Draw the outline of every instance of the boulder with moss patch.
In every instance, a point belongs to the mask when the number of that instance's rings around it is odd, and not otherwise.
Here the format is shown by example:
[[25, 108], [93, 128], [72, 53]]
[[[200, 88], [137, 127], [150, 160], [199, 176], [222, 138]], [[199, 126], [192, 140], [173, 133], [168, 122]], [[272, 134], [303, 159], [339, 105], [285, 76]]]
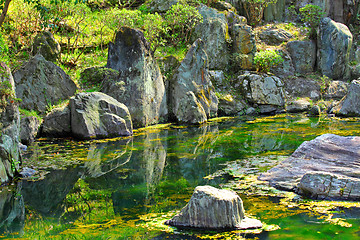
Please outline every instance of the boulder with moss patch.
[[186, 206], [182, 209], [180, 213], [175, 216], [170, 220], [166, 221], [165, 224], [181, 228], [194, 228], [218, 230], [231, 229], [247, 229], [262, 228], [262, 223], [258, 220], [245, 217], [245, 213], [241, 199], [235, 192], [228, 190], [222, 190], [209, 186], [197, 186], [190, 200]]
[[249, 70], [254, 68], [253, 63], [254, 58], [256, 51], [256, 46], [255, 35], [251, 27], [243, 23], [238, 23], [240, 24], [235, 24], [231, 27], [232, 45], [233, 56], [232, 57], [233, 65], [239, 66], [242, 69], [247, 69]]
[[103, 93], [97, 92], [93, 92], [91, 93], [80, 93], [70, 99], [70, 107], [71, 115], [70, 119], [71, 123], [71, 129], [73, 136], [81, 139], [102, 138], [125, 136], [132, 135], [132, 122], [130, 114], [127, 107], [113, 98]]
[[110, 68], [102, 67], [89, 67], [91, 68], [86, 68], [80, 75], [80, 82], [83, 88], [87, 88], [96, 87], [100, 89], [101, 89], [102, 83], [105, 81], [116, 81], [119, 75], [119, 71]]
[[196, 25], [191, 37], [192, 41], [194, 41], [199, 38], [203, 40], [205, 44], [205, 50], [208, 55], [209, 69], [225, 69], [227, 66], [229, 61], [228, 44], [230, 40], [230, 36], [228, 31], [228, 27], [227, 20], [225, 14], [221, 13], [214, 9], [209, 7], [202, 5], [197, 8], [199, 12], [203, 18], [202, 22]]
[[318, 36], [317, 43], [318, 49], [317, 58], [317, 63], [318, 67], [322, 74], [327, 76], [333, 79], [346, 79], [350, 77], [349, 63], [350, 51], [352, 44], [352, 40], [353, 38], [351, 33], [347, 26], [343, 24], [334, 21], [329, 18], [323, 18], [320, 23]]
[[57, 61], [60, 58], [61, 50], [60, 44], [57, 42], [51, 32], [47, 31], [45, 31], [37, 34], [34, 40], [34, 42], [32, 47], [32, 51], [33, 55], [40, 54], [47, 60], [53, 62]]
[[165, 88], [162, 75], [159, 67], [151, 52], [150, 45], [145, 38], [142, 31], [127, 27], [123, 27], [117, 32], [114, 43], [109, 44], [107, 67], [119, 71], [119, 76], [116, 81], [109, 79], [103, 82], [101, 91], [113, 97], [120, 102], [125, 104], [129, 110], [133, 121], [134, 127], [142, 127], [157, 123], [163, 119], [167, 114], [166, 97]]
[[22, 99], [19, 107], [29, 110], [34, 110], [41, 113], [45, 113], [49, 105], [57, 104], [61, 101], [65, 100], [74, 95], [77, 89], [76, 85], [66, 73], [58, 66], [51, 62], [46, 60], [43, 56], [38, 54], [22, 65], [19, 69], [14, 72], [14, 78], [16, 85], [16, 95]]
[[176, 70], [169, 84], [169, 110], [170, 120], [182, 123], [195, 124], [206, 122], [208, 118], [217, 116], [218, 100], [215, 94], [213, 86], [211, 82], [208, 67], [208, 57], [205, 51], [205, 43], [199, 38], [191, 47], [184, 59]]

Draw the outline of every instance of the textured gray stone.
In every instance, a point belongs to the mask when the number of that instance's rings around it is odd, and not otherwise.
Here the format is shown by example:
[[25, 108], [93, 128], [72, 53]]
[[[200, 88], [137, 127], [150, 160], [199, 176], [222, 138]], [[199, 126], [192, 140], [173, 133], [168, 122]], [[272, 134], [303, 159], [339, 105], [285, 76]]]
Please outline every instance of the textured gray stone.
[[360, 116], [360, 80], [353, 80], [350, 85], [347, 95], [331, 110], [331, 112], [341, 116]]
[[40, 121], [37, 117], [33, 116], [26, 116], [28, 117], [23, 117], [21, 118], [20, 127], [20, 139], [22, 144], [28, 145], [35, 141], [35, 139], [38, 134], [41, 122]]
[[269, 76], [265, 74], [263, 75], [259, 75], [251, 73], [246, 73], [239, 76], [237, 85], [240, 89], [242, 91], [243, 95], [250, 103], [260, 105], [270, 105], [281, 108], [284, 107], [285, 102], [284, 101], [284, 92], [283, 88], [284, 84], [282, 82], [278, 77], [274, 76]]
[[269, 45], [279, 45], [284, 42], [288, 42], [292, 37], [293, 39], [293, 35], [286, 31], [282, 29], [270, 28], [268, 28], [264, 30], [259, 34], [260, 39]]
[[342, 81], [331, 81], [331, 82], [324, 95], [324, 98], [327, 99], [332, 99], [339, 100], [341, 99], [347, 94], [349, 87], [350, 84], [346, 82]]
[[220, 190], [210, 186], [197, 186], [188, 204], [182, 209], [180, 213], [164, 223], [166, 224], [178, 227], [186, 227], [206, 229], [240, 229], [261, 228], [262, 226], [261, 222], [257, 220], [248, 218], [245, 217], [245, 213], [241, 199], [235, 192], [227, 190]]
[[294, 68], [295, 68], [296, 73], [304, 74], [315, 71], [314, 70], [316, 61], [316, 43], [312, 41], [291, 41], [287, 43], [287, 49], [290, 54]]
[[51, 32], [47, 31], [45, 31], [37, 34], [34, 40], [33, 47], [32, 51], [33, 55], [40, 54], [47, 60], [53, 62], [57, 61], [60, 58], [61, 50], [60, 44], [57, 42]]
[[298, 100], [292, 101], [287, 104], [286, 107], [286, 111], [291, 113], [302, 112], [307, 111], [310, 107], [311, 104], [310, 103], [307, 99], [300, 99]]
[[351, 33], [346, 25], [333, 21], [329, 18], [323, 18], [320, 23], [318, 36], [317, 43], [318, 48], [317, 59], [317, 63], [318, 67], [322, 74], [327, 76], [333, 79], [344, 79], [349, 78], [350, 73], [349, 68], [349, 61], [350, 51], [352, 44], [352, 40], [353, 38]]
[[102, 138], [106, 138], [132, 135], [132, 123], [130, 114], [126, 106], [113, 98], [103, 93], [97, 92], [90, 93], [80, 93], [70, 99], [71, 121], [71, 128], [73, 136], [81, 139]]
[[139, 30], [123, 27], [117, 32], [114, 43], [109, 44], [107, 67], [119, 71], [119, 77], [117, 81], [108, 80], [104, 82], [101, 91], [113, 97], [120, 102], [125, 104], [129, 110], [133, 121], [134, 127], [142, 127], [157, 123], [167, 115], [166, 99], [165, 88], [162, 75], [156, 61], [153, 57], [149, 44], [146, 40], [143, 33]]
[[20, 106], [21, 107], [28, 110], [34, 110], [44, 114], [49, 105], [58, 104], [59, 102], [67, 99], [75, 94], [77, 88], [75, 84], [65, 72], [59, 67], [51, 62], [46, 60], [42, 55], [36, 55], [14, 72], [14, 78], [16, 85], [16, 96], [22, 99]]
[[71, 129], [70, 110], [69, 106], [65, 106], [65, 107], [56, 108], [54, 109], [49, 113], [45, 116], [41, 127], [41, 134], [42, 136], [51, 137], [64, 137], [71, 136]]
[[204, 17], [202, 22], [197, 24], [194, 29], [191, 36], [191, 40], [194, 41], [199, 38], [203, 39], [204, 43], [205, 50], [208, 55], [208, 59], [209, 69], [225, 69], [227, 66], [229, 61], [228, 44], [230, 40], [230, 36], [228, 32], [228, 27], [227, 20], [225, 14], [221, 13], [214, 9], [208, 7], [204, 5], [200, 5], [198, 8], [199, 13]]
[[262, 174], [258, 179], [269, 181], [272, 186], [281, 189], [298, 192], [301, 194], [310, 195], [315, 198], [328, 199], [360, 200], [360, 192], [360, 137], [354, 136], [345, 137], [332, 134], [324, 134], [310, 141], [305, 141], [289, 158], [267, 172]]
[[209, 118], [217, 116], [218, 104], [218, 100], [215, 94], [213, 86], [211, 82], [208, 67], [208, 58], [204, 48], [204, 43], [202, 40], [198, 39], [190, 48], [186, 56], [179, 66], [175, 71], [173, 78], [170, 80], [169, 93], [169, 111], [171, 120], [182, 123], [194, 124], [203, 123]]

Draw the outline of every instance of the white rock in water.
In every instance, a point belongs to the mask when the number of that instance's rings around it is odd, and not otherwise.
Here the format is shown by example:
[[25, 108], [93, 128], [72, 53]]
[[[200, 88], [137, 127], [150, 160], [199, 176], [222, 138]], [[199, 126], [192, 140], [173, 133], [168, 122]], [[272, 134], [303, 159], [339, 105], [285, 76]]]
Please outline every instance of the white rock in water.
[[213, 229], [240, 229], [261, 228], [262, 226], [261, 222], [257, 220], [248, 218], [245, 217], [245, 213], [241, 199], [235, 192], [227, 190], [220, 190], [210, 186], [197, 186], [188, 204], [182, 209], [180, 213], [175, 216], [170, 220], [166, 221], [165, 224], [177, 227]]

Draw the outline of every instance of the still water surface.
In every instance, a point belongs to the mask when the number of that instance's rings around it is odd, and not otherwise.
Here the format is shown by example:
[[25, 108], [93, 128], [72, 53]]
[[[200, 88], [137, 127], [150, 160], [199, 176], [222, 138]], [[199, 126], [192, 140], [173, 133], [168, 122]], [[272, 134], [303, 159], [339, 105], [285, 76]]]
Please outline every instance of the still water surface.
[[[214, 122], [198, 127], [182, 127], [168, 125], [137, 131], [133, 138], [127, 138], [81, 142], [70, 140], [38, 140], [24, 157], [24, 165], [42, 170], [33, 179], [23, 180], [0, 190], [0, 232], [2, 238], [36, 239], [230, 239], [250, 238], [265, 239], [360, 239], [360, 203], [334, 203], [305, 200], [294, 194], [287, 194], [270, 188], [256, 180], [257, 176], [288, 156], [305, 140], [310, 140], [324, 133], [335, 133], [341, 135], [360, 135], [360, 119], [347, 119], [309, 118], [299, 115], [283, 115], [256, 119], [244, 118], [228, 119]], [[172, 217], [186, 204], [196, 186], [206, 184], [218, 187], [233, 187], [243, 199], [246, 213], [261, 220], [265, 226], [265, 230], [248, 232], [235, 231], [223, 233], [179, 230], [163, 225], [164, 221]]]

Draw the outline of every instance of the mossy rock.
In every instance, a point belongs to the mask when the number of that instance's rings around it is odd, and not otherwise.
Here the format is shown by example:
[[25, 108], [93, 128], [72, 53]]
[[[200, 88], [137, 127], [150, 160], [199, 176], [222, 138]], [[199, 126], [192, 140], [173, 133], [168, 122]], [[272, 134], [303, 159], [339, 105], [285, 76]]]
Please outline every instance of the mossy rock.
[[87, 88], [98, 87], [100, 88], [102, 82], [105, 81], [115, 81], [118, 79], [119, 73], [117, 70], [112, 69], [104, 67], [92, 67], [85, 69], [80, 75], [80, 83], [82, 88]]

